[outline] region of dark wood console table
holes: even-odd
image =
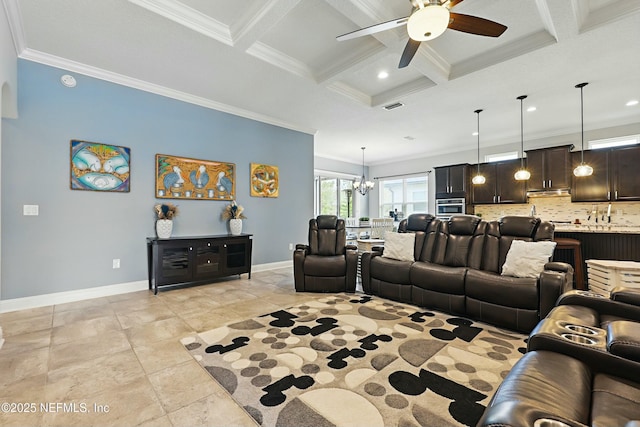
[[[161,238],[147,238],[149,289],[154,289],[154,294],[158,293],[158,287],[173,285],[191,285],[207,283],[216,278],[245,273],[251,278],[252,234],[229,235],[225,234],[208,236]]]

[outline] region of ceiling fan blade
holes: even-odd
[[[462,2],[464,0],[450,0],[448,5],[449,9],[450,9],[454,7],[458,4]]]
[[[377,24],[348,33],[336,37],[337,41],[342,41],[351,39],[384,31],[390,29],[398,27],[407,23],[409,17],[404,17],[382,23]]]
[[[499,23],[482,18],[474,16],[459,14],[451,12],[450,15],[451,20],[448,26],[448,28],[459,31],[479,35],[493,37],[498,37],[506,31],[507,27]]]
[[[409,38],[402,55],[399,64],[398,68],[403,68],[409,65],[409,64],[413,58],[419,47],[421,42]]]

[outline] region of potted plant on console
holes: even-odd
[[[230,204],[226,206],[222,213],[222,218],[225,220],[229,220],[229,224],[230,230],[232,235],[238,235],[242,233],[242,219],[246,218],[243,213],[243,207],[237,204],[234,199]]]
[[[156,224],[156,233],[159,238],[168,238],[171,236],[173,225],[173,221],[174,217],[178,215],[178,206],[168,203],[166,204],[159,204],[155,205],[154,210],[155,210],[157,219]]]

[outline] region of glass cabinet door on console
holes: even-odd
[[[153,238],[147,238],[148,259],[149,287],[157,294],[158,286],[181,284],[204,284],[217,278],[237,274],[247,273],[251,279],[252,234],[242,234],[237,236],[225,235],[161,239]]]

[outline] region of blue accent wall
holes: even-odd
[[[147,276],[146,237],[155,236],[154,204],[163,201],[154,197],[156,153],[236,163],[236,199],[245,209],[244,232],[254,234],[253,265],[292,260],[289,244],[306,242],[308,221],[313,215],[313,136],[73,73],[77,81],[76,88],[67,88],[60,83],[63,70],[24,60],[18,60],[18,119],[2,119],[2,300],[146,280]],[[124,146],[131,148],[131,190],[128,194],[70,190],[70,143],[72,139]],[[227,201],[167,200],[179,204],[180,212],[174,223],[174,237],[227,233],[229,225],[219,217]],[[251,162],[278,165],[280,174],[280,197],[271,199],[249,197],[249,174]],[[24,204],[39,205],[39,216],[23,216]],[[121,269],[112,269],[113,258],[121,259]]]

